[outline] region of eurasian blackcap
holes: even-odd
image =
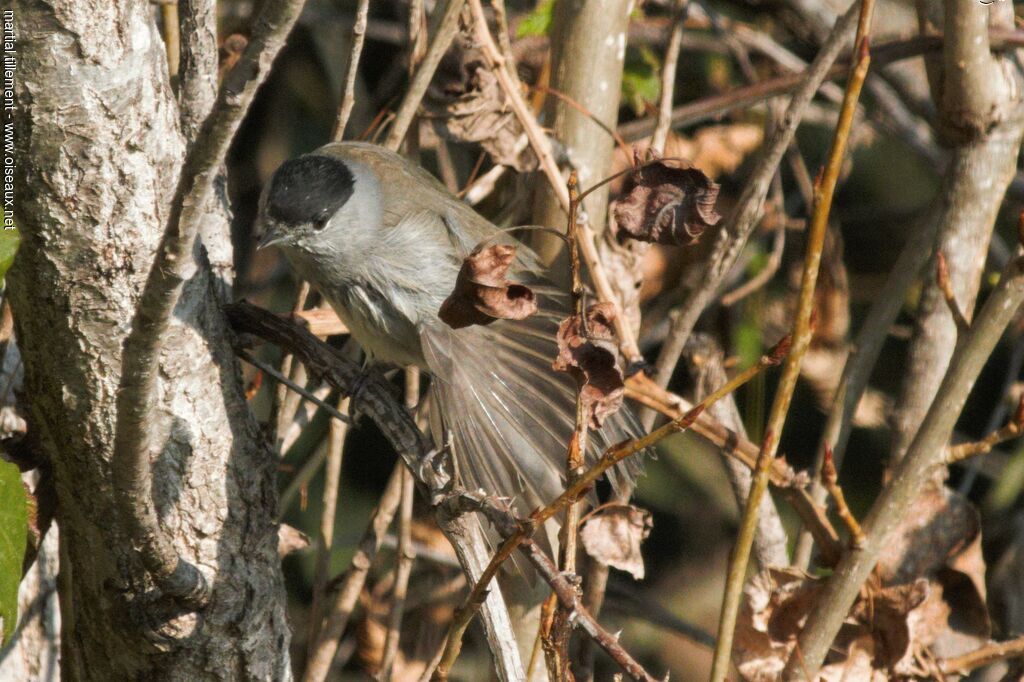
[[[513,499],[521,514],[551,501],[562,491],[567,447],[574,425],[575,385],[569,375],[552,370],[558,321],[567,316],[566,297],[545,284],[526,246],[518,244],[518,279],[531,281],[540,301],[540,312],[522,321],[500,320],[488,325],[453,329],[438,318],[440,306],[452,292],[463,259],[483,240],[509,237],[454,196],[429,173],[399,155],[368,143],[333,143],[279,166],[261,196],[257,231],[262,231],[260,246],[278,245],[298,274],[319,290],[371,358],[401,365],[416,365],[431,374],[432,428],[436,441],[451,443],[462,485]],[[609,445],[635,435],[635,420],[626,408],[612,416],[590,436],[589,462]],[[611,482],[617,486],[637,473],[636,463],[612,471]]]

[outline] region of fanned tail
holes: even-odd
[[[432,375],[431,398],[444,424],[432,419],[435,441],[452,443],[462,485],[512,499],[518,513],[525,514],[552,501],[564,490],[566,449],[573,431],[576,388],[572,378],[550,367],[557,354],[555,335],[563,314],[552,311],[558,303],[543,287],[534,287],[542,304],[541,312],[523,321],[498,321],[486,327],[477,326],[456,330],[440,324],[421,331],[425,358]],[[591,465],[608,446],[639,435],[641,427],[626,405],[607,419],[600,429],[590,431],[586,461]],[[643,471],[638,458],[633,457],[609,471],[609,479],[615,490],[632,481]]]

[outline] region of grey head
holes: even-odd
[[[283,247],[301,247],[305,243],[316,241],[329,225],[334,217],[348,205],[355,191],[356,177],[348,163],[336,157],[314,153],[284,162],[273,175],[261,198],[258,230],[263,231],[257,248],[276,244]]]

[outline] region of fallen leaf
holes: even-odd
[[[675,168],[660,162],[653,162],[638,168],[625,184],[623,197],[613,202],[610,211],[616,238],[620,241],[630,238],[653,243],[684,245],[694,244],[706,228],[716,225],[721,217],[714,209],[720,187],[697,168]]]
[[[943,597],[943,584],[926,578],[918,578],[906,583],[880,588],[876,586],[865,589],[849,612],[820,673],[820,680],[885,680],[910,676],[927,677],[929,656],[935,653],[936,638],[949,629],[947,621],[950,611]],[[796,643],[810,611],[820,594],[824,581],[794,569],[770,568],[755,575],[747,585],[736,628],[734,661],[743,679],[757,681],[778,679],[787,662],[794,654]]]
[[[487,247],[478,247],[464,260],[457,277],[454,290],[443,303],[439,311],[439,318],[453,328],[457,329],[473,325],[487,325],[498,319],[521,320],[533,315],[538,309],[535,295],[530,288],[522,284],[509,281],[505,277],[515,258],[516,250],[514,246],[503,244],[495,244]]]
[[[949,658],[968,652],[985,643],[992,634],[986,599],[986,567],[981,547],[981,527],[979,513],[966,498],[942,484],[933,482],[924,487],[913,505],[914,513],[906,515],[881,554],[877,570],[884,584],[899,584],[923,577],[932,581],[928,601],[919,612],[925,615],[915,623],[918,639],[925,640],[937,657]]]
[[[651,515],[648,511],[631,505],[609,505],[598,510],[587,518],[580,532],[580,538],[584,548],[588,554],[600,563],[628,572],[637,580],[643,579],[645,572],[640,546],[650,533],[653,523]]]
[[[580,324],[581,320],[575,314],[561,322],[556,337],[559,353],[552,366],[555,370],[568,373],[576,379],[582,399],[588,413],[590,426],[599,429],[605,418],[619,410],[622,404],[624,393],[622,362],[613,328],[614,306],[609,303],[600,303],[589,307],[586,312],[586,336]]]

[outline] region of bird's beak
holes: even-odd
[[[257,251],[271,245],[278,243],[284,239],[284,235],[279,232],[272,223],[264,223],[263,228],[263,232],[257,245]]]

